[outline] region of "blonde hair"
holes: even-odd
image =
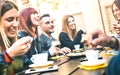
[[[18,10],[17,6],[11,2],[9,1],[0,1],[0,52],[2,52],[2,50],[7,49],[17,40],[17,36],[16,34],[16,37],[12,38],[11,41],[9,40],[6,34],[4,29],[1,24],[1,19],[4,14],[5,13],[13,8],[16,8],[14,9]],[[9,8],[5,8],[5,7],[9,6]],[[15,33],[17,34],[17,32]],[[4,12],[3,10],[4,9]]]
[[[74,19],[75,18],[71,15],[64,15],[62,19],[62,31],[67,33],[70,39],[73,40],[74,39],[77,32],[76,27],[75,29],[71,31],[68,24],[68,18],[71,17]]]

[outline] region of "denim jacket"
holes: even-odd
[[[34,37],[32,42],[31,45],[30,49],[28,51],[24,56],[23,54],[24,65],[27,69],[28,65],[32,64],[33,62],[29,59],[33,56],[31,55],[42,53],[41,48],[41,44],[39,42],[39,38],[35,37]],[[28,33],[23,31],[19,31],[18,34],[18,39],[19,39],[23,37],[30,36]]]
[[[6,63],[8,62],[5,62],[2,52],[0,55],[0,75],[13,75],[18,72],[23,70],[22,66],[23,68],[23,61],[21,56],[16,57],[13,59],[14,61],[13,65],[12,62]]]

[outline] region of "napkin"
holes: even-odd
[[[84,66],[80,64],[79,66],[78,64],[78,67],[86,70],[94,70],[102,68],[105,68],[107,65],[107,63],[102,63],[104,64],[93,66]]]

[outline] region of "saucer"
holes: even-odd
[[[83,52],[85,50],[82,48],[78,49],[75,49],[71,51],[73,52]]]
[[[86,61],[79,63],[83,66],[89,66],[87,67],[92,66],[98,66],[103,64],[107,61],[103,59],[101,59],[96,61],[90,62],[91,61]]]
[[[52,66],[51,68],[51,66],[44,68],[31,68],[25,71],[25,74],[30,75],[28,74],[41,73],[44,72],[42,73],[46,72],[50,72],[57,71],[58,70],[58,66],[56,65]],[[40,74],[40,75],[41,75],[42,74]]]
[[[85,53],[84,52],[81,52],[77,53],[70,53],[66,55],[71,59],[77,59],[85,57]]]
[[[64,57],[64,55],[59,55],[61,56],[54,56],[50,58],[50,59],[54,60]]]
[[[107,63],[103,63],[103,64],[96,66],[88,66],[78,65],[78,67],[86,70],[95,70],[99,69],[104,68],[107,66]]]
[[[49,62],[45,62],[41,64],[42,63],[38,63],[29,65],[29,67],[39,68],[50,67],[48,66],[53,66],[53,63],[55,62],[51,61],[47,61]]]
[[[85,55],[85,52],[80,52],[78,53],[70,53],[66,55],[68,56],[78,56]]]

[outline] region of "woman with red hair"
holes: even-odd
[[[24,64],[25,68],[28,68],[28,64],[29,65],[33,63],[30,59],[32,55],[40,53],[41,51],[40,52],[41,49],[39,45],[39,42],[37,41],[39,41],[37,37],[38,37],[38,32],[37,27],[39,24],[39,17],[38,13],[36,9],[32,7],[28,7],[26,8],[25,8],[21,10],[20,9],[19,16],[19,28],[18,37],[19,39],[26,36],[31,36],[33,39],[31,46],[29,50],[24,56]]]

